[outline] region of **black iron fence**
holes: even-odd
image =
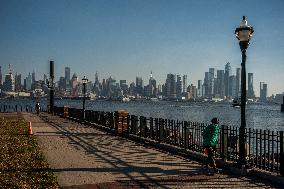
[[[108,112],[88,110],[85,111],[85,120],[83,120],[84,111],[82,109],[78,109],[65,107],[54,107],[54,114],[60,116],[68,118],[79,122],[83,122],[87,124],[95,124],[109,130],[114,133],[129,136],[134,135],[138,137],[142,140],[150,140],[171,145],[179,149],[193,151],[203,153],[203,146],[202,131],[208,125],[206,124],[197,122],[173,120],[158,118],[149,118],[142,116],[129,115],[125,112]],[[277,173],[284,177],[284,138],[283,131],[278,132],[266,130],[248,128],[246,131],[246,141],[245,145],[247,161],[249,165],[264,170]],[[237,162],[239,153],[238,146],[239,131],[237,127],[221,125],[220,130],[219,142],[217,149],[216,156],[225,161]]]
[[[4,112],[2,113],[9,112],[32,112],[36,111],[34,106],[28,105],[12,105],[0,104],[0,112]],[[47,111],[42,105],[41,108],[41,112],[45,112]]]

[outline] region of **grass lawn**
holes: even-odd
[[[41,152],[34,136],[28,134],[28,123],[18,114],[20,116],[5,114],[0,114],[0,188],[59,188],[58,184],[55,177],[48,164]]]

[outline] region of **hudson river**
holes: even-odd
[[[181,102],[159,101],[155,102],[151,101],[132,101],[128,102],[110,101],[92,101],[86,100],[86,109],[91,109],[97,111],[114,111],[123,109],[128,111],[130,114],[134,115],[158,118],[163,118],[179,120],[209,123],[213,117],[219,117],[221,124],[240,127],[240,108],[233,107],[228,103],[216,103],[206,102],[202,103],[198,102]],[[280,104],[248,104],[246,112],[247,127],[258,129],[268,129],[278,131],[284,130],[284,113],[280,111]],[[55,106],[62,106],[66,105],[70,107],[78,108],[82,108],[82,100],[55,100]],[[35,106],[35,100],[18,100],[14,99],[12,100],[0,100],[0,105],[6,104],[7,105],[28,105]],[[42,99],[41,104],[46,110],[47,101]]]

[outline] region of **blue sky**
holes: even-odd
[[[248,23],[256,29],[247,54],[247,72],[254,72],[254,85],[255,91],[259,91],[259,82],[264,80],[268,85],[269,94],[284,92],[284,1],[278,0],[263,1],[203,0],[198,1],[184,0],[83,0],[17,0],[0,0],[0,62],[3,72],[7,72],[8,64],[12,64],[15,72],[22,73],[23,77],[35,70],[37,79],[41,79],[43,74],[49,72],[49,60],[54,59],[57,78],[64,75],[64,66],[70,66],[72,75],[75,71],[80,78],[85,75],[93,81],[95,72],[98,71],[100,79],[111,76],[118,80],[126,78],[128,82],[134,81],[136,76],[142,76],[146,83],[151,71],[160,84],[164,82],[168,73],[181,74],[188,74],[188,83],[197,84],[197,79],[204,79],[204,73],[211,67],[218,69],[224,69],[226,62],[231,62],[234,74],[236,68],[240,67],[241,55],[234,31],[239,25],[243,15],[247,17]]]

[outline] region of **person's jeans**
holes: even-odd
[[[209,147],[205,147],[207,151],[208,155],[206,159],[206,166],[209,166],[211,164],[214,169],[216,169],[215,157],[214,153],[215,154],[216,147],[215,146],[211,146]]]

